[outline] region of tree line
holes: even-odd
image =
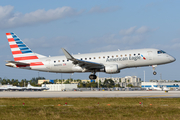
[[[28,81],[32,86],[40,86],[42,85],[38,85],[38,80],[45,80],[45,78],[43,77],[34,77],[30,80],[23,79],[20,81],[17,79],[4,79],[6,78],[2,79],[0,76],[0,82],[2,85],[6,85],[9,84],[15,86],[26,87],[28,85]],[[54,80],[54,84],[58,83],[62,84],[60,83],[67,84],[71,84],[73,82],[78,82],[78,88],[97,88],[98,86],[98,82],[90,82],[84,83],[79,79],[75,80],[71,79],[66,79],[68,80],[62,79],[63,80],[59,79],[55,79],[57,80]],[[102,88],[106,88],[121,87],[119,84],[115,84],[115,82],[111,79],[107,79],[102,83],[103,82],[99,81],[99,87]],[[53,83],[45,81],[45,82],[42,83],[44,84],[53,84]],[[130,83],[127,87],[133,87]]]
[[[118,84],[115,84],[113,80],[111,79],[107,79],[102,83],[103,82],[99,81],[99,87],[102,88],[109,88],[118,87],[122,87]],[[98,82],[90,82],[84,83],[80,82],[80,85],[79,83],[78,88],[97,88],[98,86]]]
[[[11,84],[9,85],[24,87],[28,85],[28,81],[31,85],[36,86],[41,86],[39,85],[38,84],[38,80],[42,79],[46,79],[43,77],[34,77],[30,80],[23,79],[20,81],[17,79],[4,79],[6,78],[2,79],[0,76],[0,83],[3,85]]]

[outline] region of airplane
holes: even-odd
[[[169,91],[171,89],[167,88],[169,87],[163,86],[162,90],[165,91]]]
[[[22,89],[22,87],[13,87],[11,84],[10,86],[8,82],[7,88],[4,90],[8,90],[11,91],[9,90],[14,91],[21,91]]]
[[[50,89],[46,87],[46,83],[45,85],[41,87],[37,87],[31,86],[29,82],[28,83],[28,87],[27,85],[26,90],[36,90],[40,91],[44,90],[48,90]]]
[[[0,87],[0,91],[6,91],[8,89],[5,87]]]
[[[162,91],[162,88],[158,87],[154,87],[154,85],[151,85],[151,89],[153,90]]]
[[[89,74],[89,79],[97,79],[96,72],[104,72],[108,74],[113,74],[120,73],[120,70],[127,68],[138,67],[148,66],[152,66],[153,70],[153,74],[156,75],[157,73],[154,69],[159,65],[170,63],[175,61],[176,59],[162,50],[152,48],[140,49],[129,50],[106,52],[93,53],[83,54],[71,55],[68,51],[63,48],[62,49],[63,52],[65,56],[61,56],[49,57],[35,53],[14,33],[6,33],[7,38],[14,58],[14,61],[6,61],[6,66],[11,67],[24,69],[42,71],[47,72],[62,73],[87,72],[91,72],[90,76]]]

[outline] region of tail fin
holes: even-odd
[[[12,52],[14,58],[14,62],[15,61],[26,63],[29,63],[31,67],[32,66],[44,65],[39,59],[37,55],[33,52],[32,51],[17,35],[13,33],[6,33],[7,38]],[[18,67],[24,67],[26,66],[21,66],[21,65]]]
[[[32,87],[30,84],[30,82],[28,82],[28,86],[26,87]]]

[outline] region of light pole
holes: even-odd
[[[144,72],[144,83],[145,81],[145,70]]]
[[[62,72],[61,74],[61,92],[62,90]]]
[[[99,71],[98,73],[98,90],[99,88]]]

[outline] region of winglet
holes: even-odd
[[[70,54],[69,54],[63,47],[62,50],[68,60],[73,60],[75,58]]]

